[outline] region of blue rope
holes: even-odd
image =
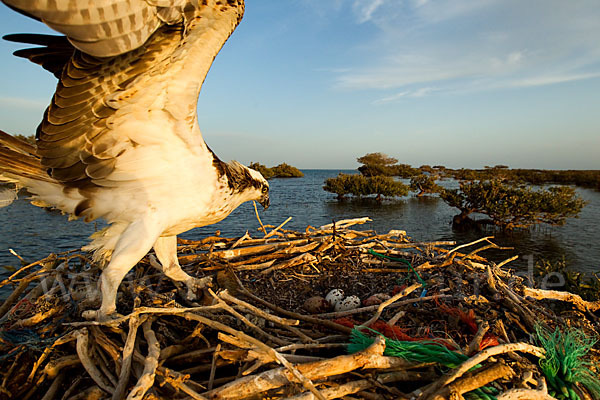
[[[4,330],[0,331],[0,339],[5,342],[7,342],[16,346],[13,350],[0,356],[0,361],[4,361],[13,356],[20,347],[22,352],[26,348],[31,350],[40,352],[46,349],[47,347],[52,345],[59,337],[41,338],[34,330],[28,329],[16,329],[14,330]]]

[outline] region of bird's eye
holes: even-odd
[[[266,193],[268,192],[268,188],[267,186],[263,186],[262,189],[262,193]]]

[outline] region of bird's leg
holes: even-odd
[[[183,271],[178,261],[177,252],[177,240],[175,235],[171,236],[159,237],[153,246],[160,265],[155,265],[163,271],[166,276],[172,280],[185,283],[187,287],[187,300],[195,300],[197,297],[197,292],[211,284],[212,277],[207,277],[199,279],[195,278]]]
[[[109,263],[103,270],[100,279],[100,284],[102,296],[102,302],[99,310],[89,310],[84,312],[83,316],[87,319],[95,319],[99,321],[105,321],[110,319],[111,315],[115,313],[116,309],[116,297],[119,286],[125,276],[136,264],[140,260],[148,253],[159,234],[153,226],[157,224],[147,223],[143,220],[139,220],[129,225],[121,235],[116,245]]]

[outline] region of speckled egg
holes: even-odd
[[[323,313],[329,311],[332,307],[330,303],[326,299],[321,296],[314,296],[307,299],[304,304],[303,307],[308,313],[313,314]]]
[[[371,306],[380,304],[389,299],[391,299],[389,295],[385,293],[378,293],[369,297],[362,302],[364,306]]]
[[[352,295],[345,298],[336,304],[335,303],[334,310],[337,311],[345,311],[352,310],[358,308],[361,304],[360,298],[357,296]]]
[[[332,307],[335,307],[344,297],[344,291],[341,289],[333,289],[326,295],[325,299],[330,303]]]

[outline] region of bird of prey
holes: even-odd
[[[266,208],[269,204],[269,185],[260,173],[235,162],[223,163],[204,142],[197,121],[197,101],[202,84],[215,56],[240,22],[244,12],[244,0],[0,0],[12,9],[44,23],[65,36],[29,34],[8,35],[4,39],[38,46],[16,51],[15,55],[26,58],[48,70],[58,78],[57,88],[37,130],[35,147],[0,131],[0,175],[4,181],[18,182],[32,193],[36,204],[50,206],[87,221],[103,217],[110,225],[91,237],[93,241],[83,249],[93,250],[95,260],[105,262],[100,281],[102,300],[100,308],[87,313],[86,317],[105,321],[115,315],[118,286],[131,268],[152,249],[168,278],[186,283],[189,295],[206,282],[184,273],[177,260],[176,235],[194,228],[215,223],[225,218],[244,201],[257,200]]]

